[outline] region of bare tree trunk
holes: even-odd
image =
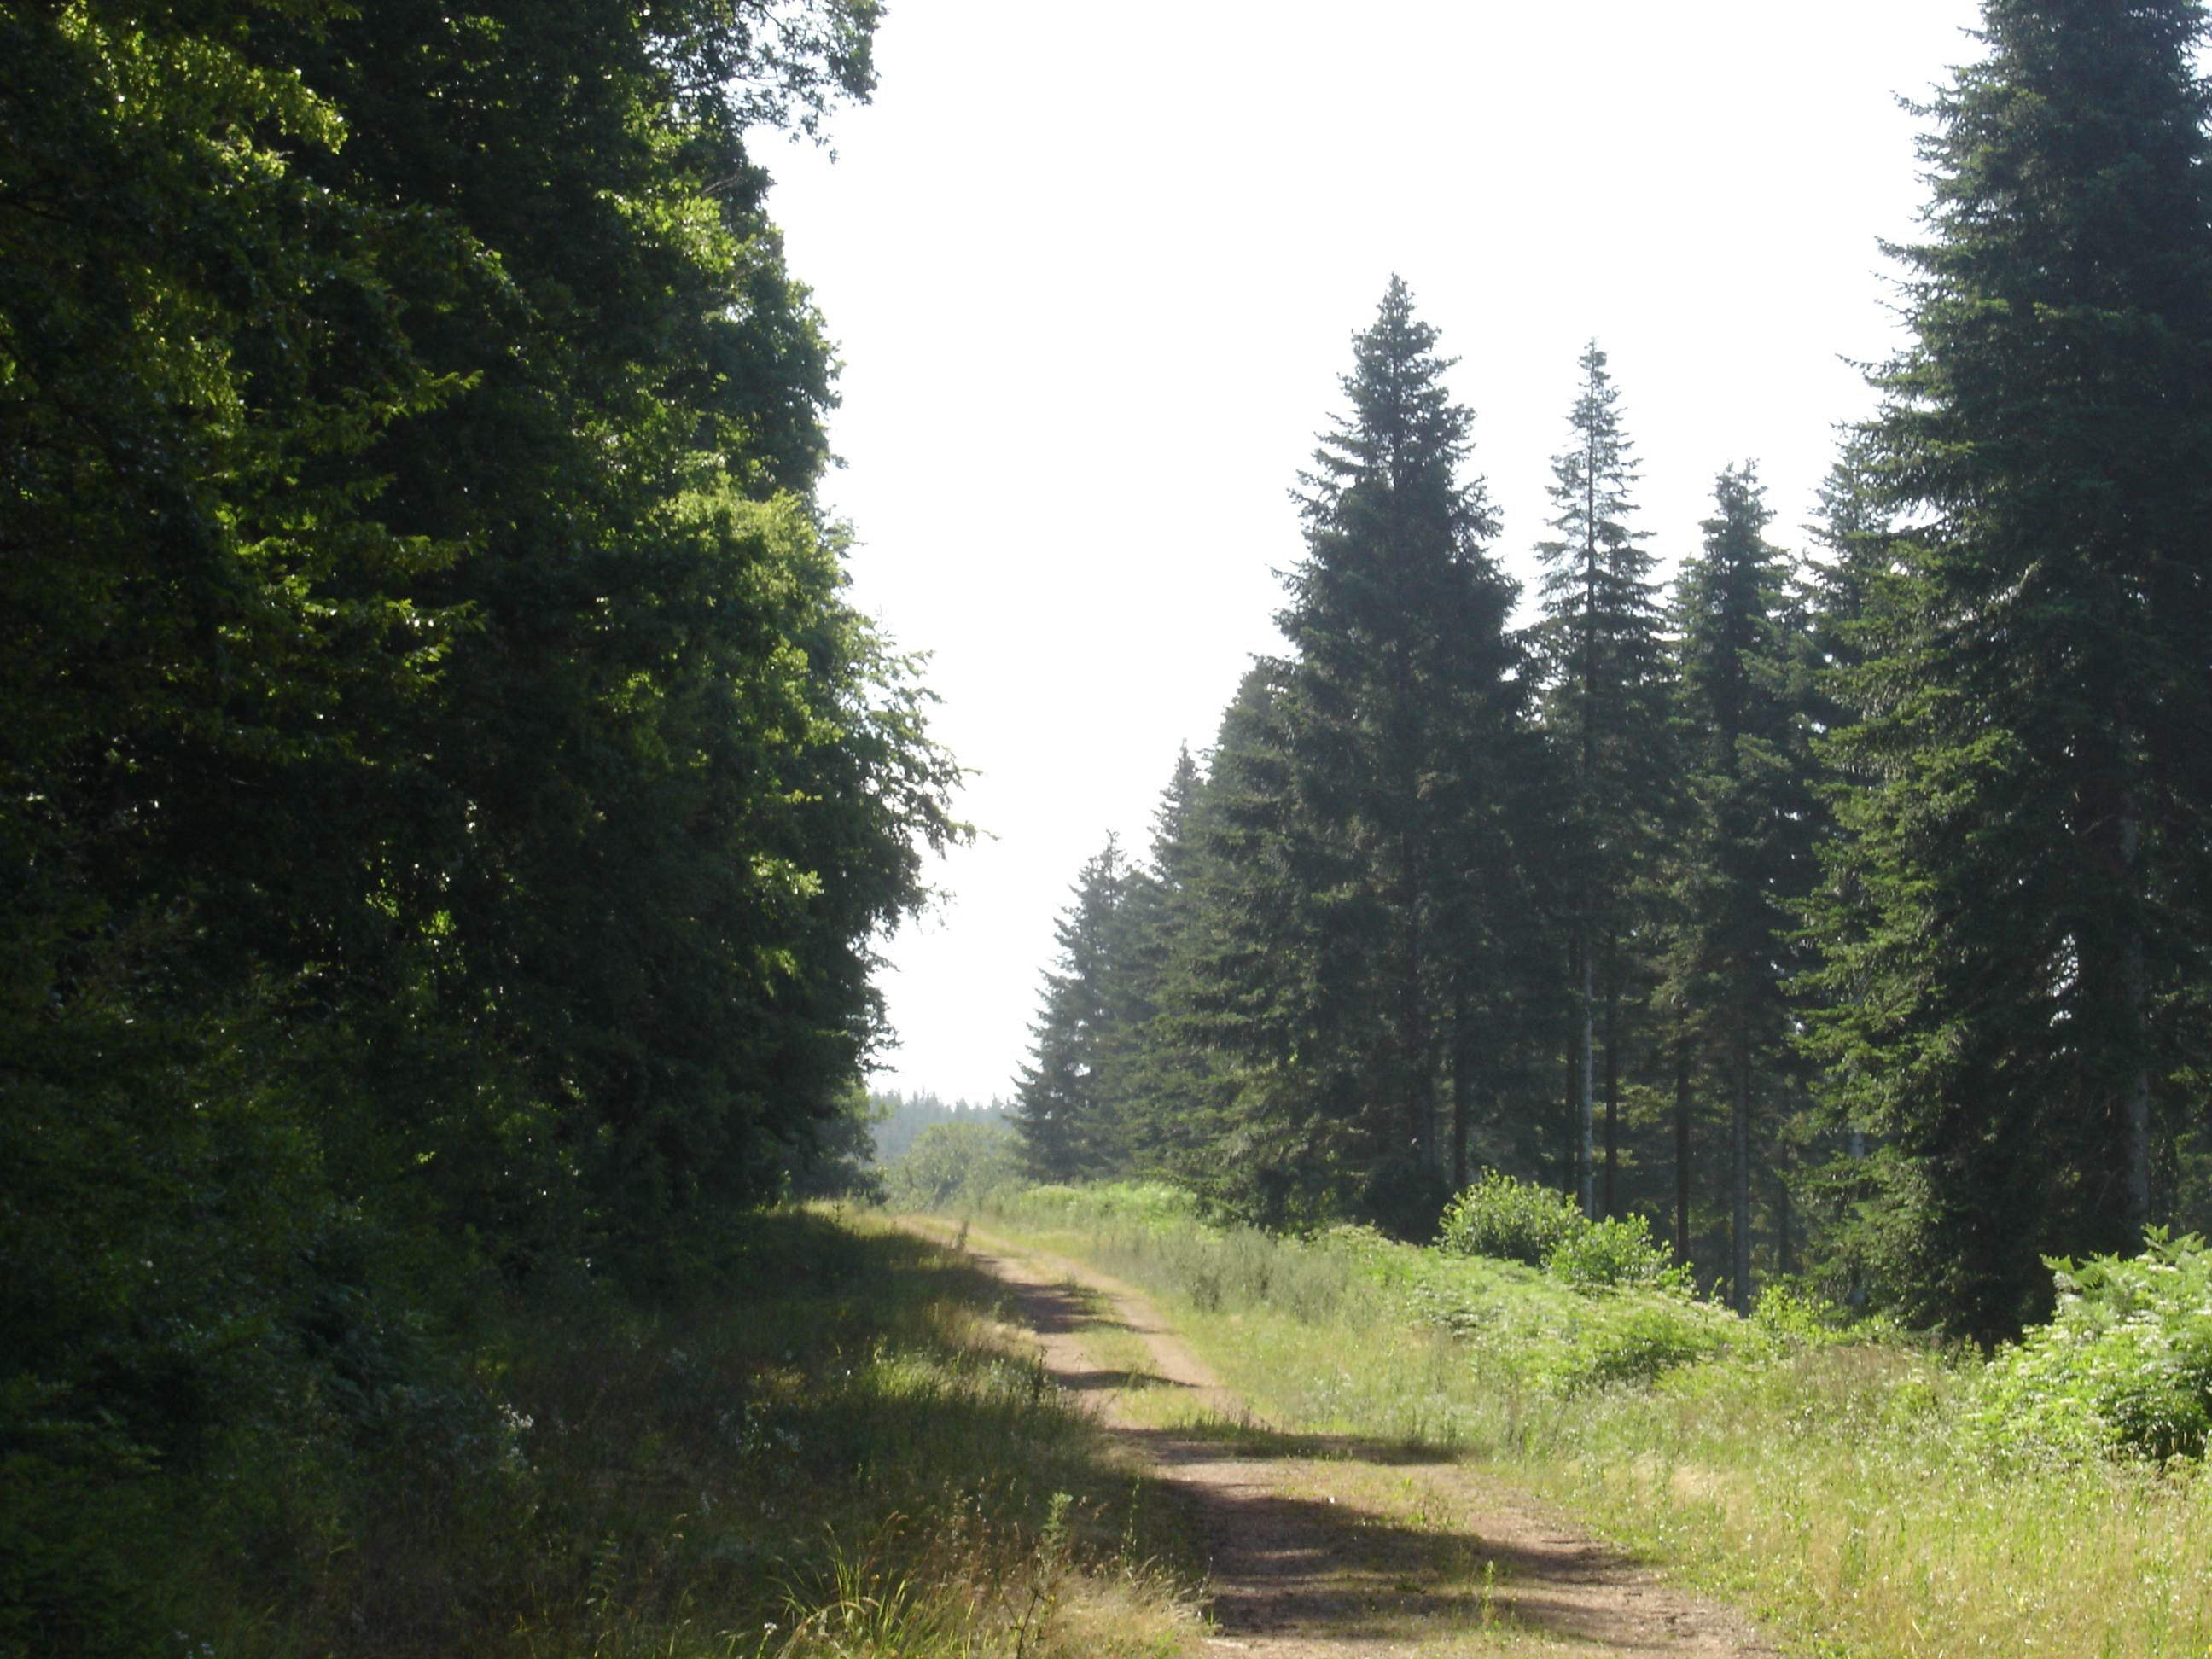
[[[2151,1097],[2149,1067],[2149,993],[2143,922],[2136,900],[2142,886],[2136,870],[2142,831],[2132,789],[2124,792],[2119,836],[2122,862],[2131,905],[2124,948],[2123,971],[2131,1052],[2124,1103],[2124,1169],[2126,1226],[2138,1240],[2152,1219]]]
[[[1678,1049],[1676,1060],[1674,1115],[1675,1214],[1674,1251],[1678,1265],[1686,1267],[1692,1266],[1690,1243],[1691,1179],[1690,1065],[1687,1047]]]
[[[1751,1274],[1750,1169],[1750,1061],[1748,1037],[1739,1010],[1731,1039],[1731,1061],[1733,1095],[1732,1305],[1740,1315],[1749,1312]]]
[[[1790,1192],[1786,1179],[1777,1170],[1777,1267],[1779,1273],[1786,1276],[1794,1272],[1790,1254],[1790,1233],[1791,1206]]]
[[[1618,1213],[1617,1188],[1620,1066],[1618,960],[1609,960],[1606,995],[1605,1032],[1605,1156],[1601,1213],[1609,1218]]]
[[[1578,1182],[1580,1206],[1585,1217],[1595,1218],[1594,1094],[1594,984],[1592,943],[1585,933],[1582,950],[1578,1089],[1579,1127]]]
[[[1845,1298],[1847,1306],[1863,1307],[1867,1300],[1868,1290],[1863,1271],[1854,1266]],[[1869,1155],[1864,1130],[1854,1126],[1848,1131],[1846,1139],[1846,1154],[1854,1162],[1863,1162]]]
[[[1468,994],[1463,986],[1455,993],[1454,1011],[1453,1097],[1451,1162],[1453,1190],[1463,1190],[1468,1183],[1468,1156],[1473,1086],[1472,1070],[1472,1043],[1468,1027]]]
[[[1563,1114],[1558,1126],[1562,1129],[1561,1154],[1558,1171],[1562,1194],[1571,1195],[1577,1190],[1577,1140],[1578,1061],[1575,1036],[1575,1012],[1571,1006],[1567,1006],[1567,1027],[1562,1048],[1564,1073],[1561,1099]],[[1571,949],[1570,977],[1573,976],[1574,961]]]

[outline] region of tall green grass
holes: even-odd
[[[1229,1381],[1284,1429],[1358,1436],[1468,1457],[1565,1502],[1589,1522],[1752,1607],[1811,1651],[1917,1659],[1988,1654],[2202,1659],[2212,1648],[2212,1491],[2197,1462],[2032,1456],[1991,1445],[1992,1374],[1978,1355],[1942,1351],[1877,1328],[1856,1334],[1829,1329],[1807,1302],[1778,1293],[1749,1322],[1682,1296],[1629,1290],[1584,1294],[1520,1263],[1443,1255],[1345,1229],[1305,1242],[1207,1229],[1188,1217],[1139,1216],[1161,1203],[1110,1191],[1000,1196],[989,1224],[1100,1266],[1152,1291]]]
[[[1043,1659],[1183,1653],[1197,1630],[1189,1544],[1173,1496],[1113,1455],[1094,1424],[1073,1410],[1000,1315],[1001,1287],[949,1253],[875,1221],[797,1210],[762,1218],[727,1282],[659,1309],[623,1305],[582,1286],[487,1311],[469,1410],[454,1418],[480,1444],[428,1425],[373,1444],[267,1446],[175,1495],[176,1571],[152,1592],[177,1640],[153,1651],[244,1659],[451,1654],[506,1659],[829,1659],[829,1656]]]

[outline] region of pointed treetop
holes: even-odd
[[[1457,361],[1437,356],[1437,329],[1415,317],[1411,289],[1394,273],[1371,325],[1352,336],[1353,369],[1340,380],[1350,410],[1334,416],[1315,452],[1313,470],[1299,475],[1300,489],[1293,492],[1310,526],[1325,525],[1341,517],[1347,496],[1364,489],[1437,492],[1455,538],[1472,546],[1496,535],[1498,527],[1481,479],[1458,480],[1457,471],[1471,448],[1472,410],[1453,401],[1443,380]]]
[[[1629,490],[1640,471],[1621,422],[1620,393],[1608,371],[1607,354],[1592,339],[1577,362],[1581,381],[1569,418],[1571,438],[1569,447],[1553,459],[1553,482],[1547,488],[1556,514],[1547,521],[1559,536],[1538,544],[1537,551],[1548,569],[1543,585],[1546,596],[1588,589],[1594,569],[1601,566],[1618,577],[1641,580],[1653,562],[1638,546],[1651,532],[1630,528],[1627,520],[1637,509]]]
[[[1681,696],[1698,719],[1732,737],[1740,732],[1753,693],[1748,664],[1753,654],[1774,655],[1773,619],[1786,605],[1784,555],[1763,533],[1773,517],[1753,462],[1725,468],[1715,479],[1715,514],[1702,521],[1703,542],[1698,552],[1685,562],[1677,585],[1676,623],[1680,637]]]
[[[1180,882],[1188,860],[1192,817],[1202,785],[1200,769],[1186,743],[1180,746],[1173,771],[1155,809],[1152,823],[1152,862],[1155,876],[1171,885]]]

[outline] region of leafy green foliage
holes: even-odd
[[[1591,1220],[1566,1195],[1492,1169],[1451,1201],[1444,1212],[1439,1247],[1450,1254],[1486,1256],[1541,1267],[1574,1289],[1590,1292],[1636,1285],[1677,1290],[1688,1279],[1650,1240],[1648,1224],[1641,1215]]]
[[[816,502],[834,365],[817,318],[784,266],[744,125],[780,115],[805,125],[870,83],[866,0],[344,5],[297,0],[138,7],[96,3],[9,8],[0,27],[0,1438],[12,1515],[109,1517],[51,1526],[9,1614],[46,1650],[125,1651],[184,1497],[265,1452],[341,1481],[410,1446],[495,1445],[465,1365],[476,1306],[496,1290],[588,1273],[656,1295],[725,1263],[743,1212],[851,1138],[853,1089],[879,1029],[872,943],[915,907],[956,771],[928,738],[913,671],[843,599],[842,536]],[[214,1535],[307,1547],[283,1512],[210,1521]]]
[[[1751,1316],[1752,1323],[1769,1341],[1785,1349],[1801,1350],[1842,1342],[1893,1340],[1897,1330],[1881,1316],[1869,1316],[1840,1305],[1808,1284],[1778,1276],[1764,1285]]]
[[[1666,1252],[1651,1243],[1647,1220],[1639,1214],[1581,1222],[1558,1242],[1544,1262],[1547,1271],[1577,1290],[1592,1291],[1632,1285],[1677,1288],[1687,1284],[1687,1271],[1672,1264]]]
[[[1009,1103],[996,1098],[980,1104],[959,1098],[948,1103],[932,1092],[872,1091],[868,1097],[874,1163],[885,1164],[902,1156],[927,1128],[946,1121],[1005,1122],[1009,1121]]]
[[[2212,1427],[2212,1251],[2193,1234],[2173,1240],[2154,1229],[2148,1247],[2140,1255],[2051,1262],[2058,1303],[2054,1318],[1997,1353],[1983,1377],[1972,1421],[1994,1454],[2012,1460],[2121,1455],[2154,1461],[2203,1457]]]
[[[1583,1218],[1571,1199],[1557,1190],[1522,1181],[1495,1168],[1484,1170],[1475,1183],[1454,1198],[1443,1214],[1439,1247],[1457,1254],[1486,1256],[1541,1267]]]
[[[1370,1328],[1402,1317],[1451,1334],[1457,1346],[1449,1364],[1505,1384],[1563,1398],[1612,1384],[1647,1382],[1668,1370],[1733,1351],[1745,1343],[1747,1328],[1723,1310],[1686,1297],[1670,1282],[1648,1283],[1626,1277],[1597,1296],[1516,1262],[1402,1243],[1367,1226],[1341,1224],[1300,1241],[1239,1226],[1215,1228],[1131,1200],[1142,1189],[1100,1188],[1000,1194],[993,1212],[1021,1227],[1079,1237],[1085,1255],[1137,1282],[1173,1291],[1203,1316],[1234,1316],[1267,1310],[1301,1327]]]

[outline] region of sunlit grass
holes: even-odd
[[[1921,1659],[1989,1654],[2203,1659],[2212,1649],[2212,1492],[2194,1465],[2165,1470],[2107,1462],[2025,1468],[1994,1466],[1963,1419],[1978,1360],[1899,1342],[1799,1346],[1703,1309],[1693,1318],[1725,1323],[1703,1358],[1665,1370],[1653,1382],[1592,1383],[1573,1348],[1620,1340],[1613,1314],[1576,1319],[1571,1293],[1507,1264],[1460,1264],[1371,1239],[1305,1244],[1248,1235],[1206,1239],[1177,1219],[1134,1221],[1097,1198],[1072,1216],[1067,1203],[1008,1206],[983,1224],[1058,1253],[1090,1260],[1153,1294],[1199,1351],[1269,1424],[1293,1434],[1341,1434],[1458,1456],[1562,1502],[1590,1524],[1773,1620],[1807,1650]]]

